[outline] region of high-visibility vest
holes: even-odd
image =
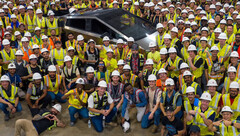
[[[216,113],[217,114],[218,104],[221,98],[222,94],[221,94],[216,91],[214,96],[212,98],[209,104],[209,108],[210,106]],[[209,94],[209,89],[208,91],[206,91],[203,93],[208,92]],[[217,116],[219,115],[215,115]]]
[[[52,57],[56,59],[58,65],[60,66],[64,64],[64,58],[66,55],[66,50],[61,48],[60,50],[60,54],[58,54],[58,52],[56,48],[52,50],[51,49],[51,53]]]
[[[226,43],[230,45],[235,41],[235,34],[233,32],[230,37],[227,39]]]
[[[179,57],[177,55],[175,59],[173,63],[171,59],[172,58],[168,58],[168,60],[167,61],[169,66],[174,66],[175,68],[173,71],[169,72],[171,76],[171,78],[178,77],[179,75],[179,66],[178,68],[180,60],[183,60]]]
[[[49,42],[51,46],[54,46],[55,44],[52,38],[50,36],[49,38]],[[62,40],[58,37],[55,38],[55,43],[56,41],[60,41]]]
[[[237,28],[237,24],[233,25],[233,33],[235,34],[240,33],[240,29]]]
[[[197,125],[200,129],[201,135],[214,135],[214,132],[210,132],[208,129],[208,127],[204,122],[203,118],[200,116],[198,112],[202,112],[201,111],[200,105],[199,107],[195,107],[195,111],[197,111],[194,118],[193,123],[193,125]],[[214,112],[214,111],[213,109],[209,107],[207,110],[207,111],[204,112],[205,118],[207,118],[211,116]]]
[[[123,91],[124,88],[124,85],[121,83],[118,84],[118,87],[116,92],[114,93],[113,94],[114,89],[112,83],[108,83],[107,86],[107,90],[109,93],[109,94],[112,98],[115,104],[116,103],[117,103],[121,100],[124,89]]]
[[[178,98],[181,97],[179,92],[175,92],[175,94],[173,98],[173,99],[172,103],[173,101],[172,106],[175,110],[177,106],[177,104],[176,106]],[[167,92],[165,91],[162,92],[162,97],[160,98],[163,98],[163,104],[165,107],[166,98],[167,96]]]
[[[132,54],[131,47],[130,49],[127,45],[125,48],[125,54],[124,61],[131,52]]]
[[[77,44],[77,40],[73,39],[73,40],[72,44],[70,40],[69,40],[65,42],[66,48],[68,49],[71,45],[75,50],[75,48]]]
[[[69,101],[68,99],[69,104],[68,108],[71,107],[78,108],[76,109],[81,109],[83,107],[77,97],[77,88],[74,89],[69,91],[73,91],[75,95],[70,95],[69,97]],[[79,99],[83,101],[84,99],[88,97],[88,94],[84,91],[82,89],[82,92],[83,93],[79,94]]]
[[[72,59],[72,65],[78,67],[77,65],[79,58],[76,56],[75,55]]]
[[[98,109],[99,110],[104,109],[107,104],[108,100],[108,94],[106,90],[104,94],[102,97],[103,100],[102,101],[101,108],[99,105],[101,101],[99,100],[98,91],[99,90],[95,91],[91,94],[93,96],[93,100],[94,106],[93,107],[94,109]],[[92,115],[96,115],[96,116],[100,115],[100,113],[96,113],[96,112],[89,111],[90,114]]]
[[[18,92],[17,93],[18,87],[11,85],[11,91],[10,89],[11,93],[11,94],[10,98],[2,87],[1,85],[0,88],[1,97],[5,100],[13,104],[14,104],[16,99],[15,98],[15,97]]]
[[[84,54],[81,53],[82,51],[86,52],[88,48],[87,45],[87,43],[84,43],[83,47],[84,46],[82,50],[82,48],[78,43],[76,46],[76,50],[78,53],[78,55],[80,59],[84,59],[85,58],[85,54],[83,53]]]
[[[192,72],[194,76],[195,75],[196,78],[198,78],[202,76],[203,72],[203,64],[201,64],[201,66],[195,70],[192,70],[191,66],[190,68]],[[201,58],[199,55],[196,55],[193,62],[193,65],[195,65],[197,61]],[[190,65],[189,61],[188,64]]]
[[[172,38],[171,45],[176,45],[176,44],[179,39],[177,37],[173,39]]]
[[[107,58],[107,54],[106,56],[107,52],[106,49],[102,46],[106,46],[104,45],[102,45],[99,47],[104,49],[102,50],[100,50],[100,59],[102,59],[102,60],[106,58]],[[111,44],[109,44],[109,49],[112,49],[113,51],[114,46]]]
[[[208,73],[209,79],[212,79],[217,80],[218,79],[219,80],[223,78],[223,73],[220,73],[216,75],[211,75],[213,64],[213,62],[211,56],[210,57],[206,59],[206,62],[208,66]],[[223,61],[223,58],[219,57],[218,58],[218,62],[220,65]]]
[[[33,54],[33,53],[32,51],[29,47],[27,51],[26,51],[23,46],[21,49],[24,55],[23,55],[22,59],[28,62],[29,62],[29,56]]]
[[[73,80],[77,77],[76,73],[77,67],[74,65],[72,65],[71,72],[71,74],[69,75],[67,66],[66,65],[63,69],[63,74],[65,75],[65,79],[67,82],[71,82]]]
[[[44,82],[47,87],[48,91],[53,92],[55,94],[57,94],[59,91],[59,87],[62,81],[62,77],[60,75],[56,74],[55,85],[54,87],[53,85],[49,75],[44,76]]]
[[[182,55],[185,62],[187,62],[189,57],[189,52],[188,54],[187,50],[185,46],[181,49],[181,55]]]
[[[10,25],[10,22],[9,17],[4,16],[4,23],[3,21],[1,17],[0,18],[0,22],[1,20],[3,24],[3,28],[5,28]],[[5,21],[5,26],[4,24]]]
[[[127,99],[129,103],[137,104],[141,102],[139,95],[142,91],[143,92],[142,90],[134,87],[133,90],[133,94],[135,94],[133,97],[135,98],[131,98],[128,92],[125,91],[124,95],[126,99]]]
[[[41,96],[41,94],[37,94],[37,91],[35,86],[33,83],[32,90],[32,95],[30,97],[31,100],[38,100]],[[42,91],[44,86],[43,83],[44,82],[41,82],[40,89]]]
[[[199,107],[201,103],[199,100],[200,99],[194,98],[194,105],[193,109],[188,98],[186,100],[185,99],[183,103],[184,107],[184,108],[187,114],[190,110],[194,110],[196,108],[194,107]],[[193,120],[189,121],[187,121],[187,125],[191,125],[189,124],[193,123]]]
[[[104,74],[105,75],[104,78],[105,82],[106,80],[106,83],[109,83],[110,73],[110,71],[106,70]],[[94,71],[94,74],[98,81],[100,81],[101,77],[101,73],[99,70],[98,72]]]
[[[114,53],[116,57],[116,59],[117,61],[121,59],[124,60],[125,54],[126,52],[124,47],[122,50],[122,55],[120,57],[120,53],[118,48],[117,47],[114,51]]]
[[[182,87],[185,83],[185,81],[183,77],[183,74],[179,75],[179,79],[178,77],[180,87],[182,88]],[[194,81],[196,77],[193,75],[192,76],[192,81]]]
[[[165,61],[165,62],[160,59],[157,65],[157,70],[160,70],[162,68],[166,69],[167,65],[167,61]]]
[[[166,87],[165,82],[168,78],[168,76],[165,81],[164,81],[164,84],[161,79],[158,79],[156,82],[156,86],[162,90],[163,91],[167,90],[166,89]]]
[[[25,17],[26,19],[26,13],[23,18],[21,14],[19,14],[18,16],[17,14],[17,18],[19,22],[20,23],[24,23]]]
[[[156,76],[157,76],[158,72],[159,71],[155,68],[154,67],[149,75],[147,75],[148,71],[148,69],[146,69],[144,70],[142,75],[143,77],[144,84],[147,83],[148,83],[148,76],[152,74]],[[145,86],[143,87],[147,87],[149,86]]]
[[[223,94],[222,96],[223,106],[228,106],[232,109],[233,113],[234,111],[232,119],[237,119],[237,118],[240,114],[240,94],[238,94],[234,99],[234,101],[231,105],[230,99],[230,95],[229,93],[227,94]]]
[[[49,52],[55,48],[55,46],[53,45],[51,45],[48,43],[47,47],[44,47],[43,43],[41,46],[40,44],[40,49],[46,48],[46,50],[47,48]]]
[[[238,129],[233,126],[229,125],[231,126],[226,126],[225,127],[224,122],[221,122],[219,126],[220,135],[223,136],[239,136],[240,133],[239,133]],[[231,122],[237,123],[237,121],[232,119],[231,118]]]
[[[125,84],[128,83],[129,83],[133,86],[135,86],[136,80],[138,76],[134,74],[131,74],[131,75],[129,80],[125,80]],[[121,76],[121,80],[123,80],[125,76],[123,73]]]
[[[32,19],[31,19],[29,15],[27,15],[24,22],[26,23],[27,26],[28,24],[28,31],[32,33],[33,33],[36,26],[36,15],[34,15]]]
[[[218,56],[222,57],[222,58],[226,57],[229,52],[230,52],[232,47],[230,45],[226,44],[225,44],[222,49],[220,46],[220,43],[217,44],[219,45],[217,45],[220,51],[219,50]],[[226,68],[229,63],[229,61],[230,57],[224,62],[224,65]]]
[[[187,97],[186,95],[186,91],[187,87],[188,87],[186,83],[184,83],[182,87],[182,94],[184,95],[183,98],[185,101]],[[195,92],[195,94],[196,96],[198,84],[196,82],[192,82],[192,84],[190,86],[194,88]]]
[[[139,53],[139,60],[138,58],[139,64],[138,62],[139,71],[141,71],[144,65],[144,55]],[[132,65],[132,53],[129,53],[127,57],[126,56],[126,61],[129,66],[131,67]]]
[[[8,61],[13,62],[16,57],[15,54],[15,50],[14,49],[10,49],[10,57],[8,54],[5,50],[4,48],[1,52],[2,57],[3,61],[4,62]],[[3,64],[3,68],[4,70],[8,70],[8,64]]]
[[[203,52],[203,50],[198,52],[199,54],[198,55],[204,60],[207,58],[208,58],[207,55],[207,53],[205,53],[206,50],[210,52],[210,50],[207,46],[204,50]],[[199,50],[203,48],[201,46]],[[203,63],[204,66],[204,61]]]
[[[164,41],[164,37],[166,33],[165,31],[162,36],[162,38],[159,37],[161,37],[160,34],[157,35],[155,39],[156,39],[158,47],[160,48],[158,49],[161,49]]]
[[[42,35],[41,34],[39,38],[36,36],[38,35],[34,35],[31,40],[33,44],[42,45],[42,38],[41,40]]]
[[[230,81],[230,78],[229,77],[225,77],[224,82],[224,84],[225,94],[229,93],[229,89],[230,83],[234,81],[238,82],[240,85],[240,81],[237,76],[236,76],[234,80],[232,81]]]
[[[36,24],[40,29],[41,27],[41,32],[43,35],[45,31],[46,23],[47,19],[44,17],[42,17],[41,21],[37,16],[36,20]]]
[[[48,19],[46,25],[48,29],[48,36],[51,36],[51,32],[50,34],[51,30],[55,29],[54,30],[56,31],[56,35],[59,35],[59,29],[58,31],[59,28],[58,23],[58,19],[53,18],[55,19],[53,21],[51,24],[50,19]]]

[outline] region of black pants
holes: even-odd
[[[41,108],[32,108],[28,105],[29,108],[31,112],[32,116],[33,117],[39,113],[40,109],[46,108],[48,105],[48,103],[49,105],[51,101],[51,97],[48,95],[47,94],[44,98],[39,101],[38,106],[42,105]],[[34,104],[35,104],[36,100],[31,100],[31,103]]]

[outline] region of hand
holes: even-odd
[[[196,114],[196,111],[192,110],[191,111],[190,109],[189,114],[194,115]]]
[[[110,110],[105,110],[105,116],[109,116],[108,115],[110,112]]]
[[[116,106],[117,110],[119,109],[121,105],[119,104]]]
[[[6,64],[10,64],[12,62],[8,61],[6,61],[2,63]]]
[[[31,107],[34,108],[38,109],[39,107],[39,106],[35,104]]]
[[[208,51],[206,50],[203,52],[208,53]]]
[[[65,88],[64,94],[68,92],[67,88],[66,90]]]
[[[202,49],[199,49],[199,51],[202,51]]]
[[[219,126],[222,121],[223,120],[218,120],[220,121],[213,122],[214,127],[215,126]]]
[[[11,108],[11,112],[12,114],[16,113],[16,109],[15,106],[12,110]]]
[[[200,112],[197,113],[203,118],[205,118],[205,117],[204,113]]]
[[[192,60],[192,58],[190,57],[188,57],[188,61],[191,62]]]
[[[223,119],[224,125],[228,127],[229,126],[232,124],[232,121],[230,121]]]
[[[27,76],[30,78],[33,76],[33,73],[32,73]]]
[[[123,116],[122,119],[121,123],[124,124],[125,120],[125,118]]]
[[[138,75],[139,79],[140,78],[142,77],[142,73],[141,71]]]
[[[148,118],[149,120],[153,119],[153,114],[151,113]]]
[[[32,82],[30,82],[28,87],[32,89],[33,85]]]
[[[11,110],[15,107],[10,103],[9,102],[8,106]]]
[[[36,100],[35,105],[37,105],[38,107],[39,101],[40,100]]]

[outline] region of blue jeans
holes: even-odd
[[[6,104],[0,103],[0,109],[5,113],[3,114],[9,115],[9,111],[7,109],[8,105]],[[17,113],[18,112],[22,111],[22,107],[20,103],[21,102],[19,102],[16,108]],[[13,104],[12,104],[13,106],[15,105]]]
[[[161,110],[159,109],[158,108],[154,114],[154,115],[153,119],[150,120],[148,119],[150,114],[152,113],[150,112],[149,112],[143,116],[141,124],[142,129],[143,128],[148,128],[149,127],[151,122],[154,120],[154,123],[157,127],[160,123],[160,118]]]
[[[58,102],[63,103],[64,103],[68,100],[63,100],[60,98],[64,95],[63,94],[59,92],[56,94],[53,92],[48,91],[47,94],[51,96],[51,100],[55,100],[55,98]]]
[[[102,114],[100,115],[91,117],[92,123],[94,127],[97,132],[102,132],[103,130],[103,116]],[[110,123],[112,120],[112,119],[115,115],[117,111],[117,109],[115,106],[110,113],[109,113],[107,117],[106,115],[105,121],[106,123]],[[104,109],[109,109],[109,106],[108,106]]]
[[[89,117],[88,114],[88,110],[84,107],[80,108],[82,109],[78,109],[76,108],[71,106],[71,107],[68,108],[71,122],[75,122],[76,120],[75,116],[74,118],[75,113],[78,113],[80,117],[81,116],[84,118],[88,118]]]

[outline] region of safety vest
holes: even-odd
[[[208,73],[209,79],[212,79],[217,80],[218,79],[219,80],[223,78],[223,73],[220,73],[216,75],[211,75],[213,64],[213,62],[211,56],[210,57],[206,59],[206,62],[208,66]],[[219,57],[218,58],[218,62],[220,65],[223,61],[223,58]]]
[[[135,86],[136,80],[138,76],[134,75],[136,74],[132,74],[131,73],[130,78],[129,80],[125,80],[125,83],[123,84],[129,83],[133,86]],[[123,73],[121,76],[121,80],[123,80],[125,76]]]
[[[75,50],[75,48],[77,44],[77,40],[73,39],[73,42],[72,42],[69,40],[65,42],[65,44],[67,48],[68,49],[71,45]]]
[[[221,94],[216,91],[214,96],[212,98],[209,104],[209,108],[210,107],[217,113],[218,104],[221,98],[222,94]],[[206,91],[203,93],[208,92],[209,94],[209,89],[208,91]]]
[[[201,46],[199,50],[202,49],[202,51],[199,51],[198,54],[204,61],[207,57],[208,59],[207,55],[206,51],[205,53],[206,50],[210,52],[210,49],[207,47],[203,50]],[[209,55],[209,57],[210,57],[210,56]],[[204,64],[203,65],[204,67]]]
[[[165,82],[168,78],[168,76],[165,81],[164,80],[164,84],[161,79],[159,79],[156,81],[156,85],[160,90],[165,91],[166,91],[166,87]]]
[[[3,28],[5,28],[10,25],[10,22],[9,17],[4,16],[3,19],[4,17],[4,22],[3,20],[0,16],[0,22],[1,20],[3,24]],[[5,21],[5,26],[4,24]]]
[[[102,45],[99,47],[104,49],[100,50],[100,59],[102,60],[106,58],[107,58],[107,54],[106,56],[107,52],[106,49],[102,46],[104,46],[106,45]],[[109,49],[112,49],[113,51],[114,46],[111,44],[109,44]]]
[[[46,46],[44,47],[43,43],[41,46],[40,44],[40,49],[46,48],[49,52],[54,49],[55,49],[55,46],[48,43],[47,48]]]
[[[237,24],[233,25],[233,33],[235,34],[240,33],[240,29],[237,28]]]
[[[189,57],[189,52],[188,54],[187,50],[185,46],[181,49],[181,53],[185,62],[187,62]]]
[[[72,59],[72,65],[76,67],[79,67],[77,66],[79,58],[76,56],[75,55]]]
[[[219,50],[218,56],[222,57],[222,58],[226,57],[229,52],[230,52],[232,47],[230,45],[226,44],[225,44],[222,49],[220,46],[220,43],[218,43],[218,47],[220,51]],[[229,61],[230,57],[224,62],[224,65],[226,68],[229,63]]]
[[[238,129],[233,126],[229,125],[231,126],[226,126],[225,127],[224,122],[221,122],[219,126],[220,135],[223,136],[239,136],[239,132]],[[231,118],[231,122],[237,123],[237,121],[232,119]]]
[[[167,65],[167,61],[165,61],[165,62],[160,59],[157,65],[157,70],[160,70],[162,68],[166,69]]]
[[[144,55],[139,53],[138,64],[139,71],[141,71],[143,69],[144,63]],[[132,66],[132,53],[129,53],[127,57],[126,58],[127,63],[131,68]]]
[[[231,82],[235,81],[239,83],[240,83],[240,81],[237,76],[236,76],[234,80],[232,81],[230,81],[230,78],[229,77],[225,77],[224,82],[224,87],[226,95],[228,92],[229,94],[229,90],[230,82]]]
[[[36,36],[38,35],[34,35],[31,40],[33,44],[42,45],[42,38],[41,40],[42,35],[41,34],[39,38]]]
[[[104,73],[105,76],[104,79],[106,82],[107,83],[109,83],[110,71],[106,70]],[[100,81],[101,77],[101,72],[99,71],[94,71],[94,74],[98,81]]]
[[[9,98],[6,92],[2,87],[1,85],[0,87],[0,91],[2,98],[6,101],[14,104],[16,99],[15,98],[15,97],[18,92],[17,93],[18,87],[11,85],[10,89],[11,88],[10,92],[11,90],[11,95]]]
[[[153,106],[155,106],[157,102],[158,94],[162,92],[161,91],[157,86],[156,89],[154,91],[154,98],[152,104],[153,102]],[[146,88],[146,98],[148,101],[148,103],[152,103],[150,102],[149,101],[149,94],[150,88]]]
[[[71,72],[70,76],[68,73],[68,69],[66,65],[63,69],[63,72],[65,76],[66,81],[70,82],[76,78],[77,77],[76,73],[77,67],[74,65],[72,65]]]
[[[21,14],[19,14],[18,16],[17,14],[17,18],[19,22],[20,23],[24,23],[25,17],[26,19],[26,13],[23,18]]]
[[[58,37],[55,38],[55,42],[50,36],[49,38],[49,43],[51,46],[55,46],[54,45],[56,41],[60,41],[62,40]]]
[[[227,39],[226,43],[230,45],[235,41],[235,34],[233,34],[235,33],[231,34],[229,38]]]
[[[40,66],[44,69],[42,69],[45,74],[46,70],[47,69],[45,69],[43,64],[45,60],[43,59],[45,58],[41,58],[40,61]],[[49,65],[54,65],[54,58],[51,57],[50,60],[51,64]]]
[[[157,44],[159,46],[159,49],[161,49],[164,41],[164,36],[165,36],[166,32],[163,33],[163,35],[161,37],[159,33],[156,37]],[[162,38],[161,38],[162,37]]]
[[[179,92],[175,92],[175,94],[173,98],[172,104],[171,104],[174,109],[176,109],[177,106],[176,106],[178,98],[179,98],[180,94]],[[163,103],[164,107],[167,99],[166,98],[167,96],[168,98],[167,93],[168,92],[164,91],[162,93]]]
[[[56,48],[52,50],[51,49],[51,53],[52,57],[56,59],[58,65],[60,66],[64,64],[64,58],[66,55],[66,50],[61,48],[60,50],[60,54],[58,54],[58,52]]]
[[[87,77],[83,78],[83,79],[85,83],[85,84],[89,84],[89,79],[88,81]],[[93,80],[93,85],[95,85],[98,81],[96,77],[94,77]]]
[[[186,95],[186,91],[187,87],[188,87],[186,83],[184,83],[182,87],[182,94],[184,95],[183,98],[185,101],[187,97]],[[196,95],[198,84],[196,82],[192,82],[192,84],[190,86],[194,88],[195,92],[195,96]]]
[[[56,35],[59,35],[59,32],[58,27],[59,29],[58,23],[58,19],[55,19],[55,17],[52,23],[51,23],[49,18],[47,21],[48,35],[49,36],[51,36],[51,32],[50,34],[51,30],[55,29],[54,30],[56,31]]]
[[[201,64],[201,66],[195,70],[192,70],[191,66],[190,68],[193,73],[193,76],[194,74],[196,78],[200,78],[202,76],[203,72],[203,64]],[[197,61],[201,58],[199,55],[196,55],[193,62],[193,65],[195,65]],[[190,65],[189,61],[188,64]]]
[[[41,94],[38,94],[36,88],[34,84],[33,83],[32,90],[32,95],[30,97],[31,100],[38,100],[41,96]],[[44,82],[41,82],[40,89],[42,91],[44,86],[43,83]]]
[[[99,106],[101,101],[99,100],[98,91],[97,89],[96,91],[94,91],[91,95],[93,96],[93,100],[94,106],[93,107],[94,109],[98,109],[99,110],[104,109],[107,104],[108,100],[108,94],[106,90],[104,94],[102,97],[103,101],[102,99],[102,103],[101,106]],[[90,114],[92,115],[96,115],[96,116],[100,115],[100,113],[96,113],[96,112],[89,111]]]
[[[28,27],[28,31],[31,33],[33,33],[36,26],[36,15],[34,15],[32,19],[31,19],[29,15],[28,16],[27,14],[25,19],[27,20],[25,21]]]
[[[78,43],[76,46],[76,50],[78,53],[80,59],[84,59],[85,58],[84,54],[85,56],[84,52],[83,54],[81,53],[82,51],[86,52],[87,50],[87,43],[83,43],[85,44],[82,46],[84,46],[82,50],[82,48]]]
[[[197,111],[194,118],[193,123],[193,125],[197,125],[200,129],[201,133],[201,135],[205,136],[203,135],[211,135],[213,136],[214,134],[214,132],[210,132],[208,129],[208,127],[204,122],[203,118],[197,113],[200,112],[201,112],[201,108],[199,107],[195,107],[195,111]],[[211,116],[214,112],[214,111],[213,109],[209,107],[207,110],[207,111],[204,112],[205,117],[207,118]]]
[[[181,74],[181,76],[180,74],[178,78],[180,87],[181,89],[182,87],[185,83],[185,81],[183,77],[183,74]],[[192,81],[194,81],[196,77],[193,75],[192,76]]]
[[[27,50],[27,52],[23,46],[21,49],[24,55],[23,55],[22,59],[28,62],[29,62],[29,56],[34,53],[32,51],[30,48],[29,46]]]
[[[139,17],[140,17],[141,13],[140,9],[135,10],[135,8],[131,8],[130,10],[130,14],[131,13]]]
[[[41,34],[44,34],[45,30],[46,24],[47,19],[44,17],[42,17],[41,21],[37,16],[36,21],[37,25],[40,29],[41,27]]]
[[[223,94],[222,96],[223,106],[228,106],[232,109],[233,113],[234,111],[232,119],[237,119],[237,118],[240,114],[240,94],[238,94],[234,99],[234,101],[231,105],[230,99],[230,95],[229,93],[227,94]]]
[[[114,53],[116,57],[116,59],[117,61],[121,59],[124,60],[125,54],[126,52],[124,47],[122,50],[122,55],[120,57],[120,53],[118,48],[116,48],[114,52]]]
[[[140,99],[139,94],[144,91],[140,90],[142,89],[133,88],[133,92],[134,90],[133,94],[135,94],[133,100],[131,98],[128,92],[126,92],[126,90],[124,95],[126,99],[127,99],[129,103],[137,104],[141,102]]]
[[[184,103],[184,108],[187,114],[190,110],[194,110],[196,108],[194,107],[199,107],[201,103],[199,100],[200,99],[194,98],[194,105],[193,109],[188,98],[185,100],[184,99],[183,105]],[[193,120],[189,121],[187,121],[187,125],[189,125],[193,123]]]
[[[176,37],[173,39],[172,38],[171,45],[176,45],[176,44],[179,39]]]
[[[69,99],[68,102],[69,100],[69,104],[68,108],[71,107],[78,108],[76,109],[81,109],[83,107],[77,97],[77,88],[74,89],[69,91],[73,91],[75,95],[71,95],[70,94]],[[86,92],[82,90],[82,92],[83,93],[79,94],[79,99],[83,101],[84,101],[84,99],[88,97],[87,93]]]
[[[118,84],[117,92],[113,93],[114,89],[112,83],[108,83],[107,86],[107,90],[112,98],[114,102],[114,103],[118,103],[120,101],[124,90],[122,89],[124,89],[124,85],[121,83]]]
[[[10,49],[10,57],[8,54],[5,50],[4,48],[1,52],[2,57],[3,61],[4,62],[8,61],[13,62],[16,57],[15,54],[15,50],[14,49]],[[8,70],[8,64],[3,64],[3,68],[4,70]]]
[[[127,45],[127,47],[125,47],[125,52],[124,61],[131,52],[132,54],[131,47],[130,49]]]
[[[167,61],[169,66],[173,66],[176,68],[174,70],[170,72],[171,78],[178,77],[179,75],[179,66],[178,68],[180,60],[183,60],[179,57],[177,55],[175,59],[173,63],[171,59],[172,58],[168,58],[168,60]]]
[[[87,57],[88,55],[88,60],[90,60],[94,59],[94,60],[98,61],[98,58],[95,57],[98,56],[99,53],[97,48],[94,48],[94,53],[96,54],[90,54],[89,50],[86,51]],[[95,65],[95,63],[86,62],[88,63],[86,64],[90,64]],[[90,58],[91,58],[92,59],[90,59]]]
[[[148,70],[149,69],[145,69],[143,72],[143,73],[142,77],[143,75],[144,85],[146,85],[146,82],[148,85],[148,76],[152,74],[156,76],[157,76],[157,74],[158,72],[156,68],[153,68],[150,74],[148,75],[147,76]],[[148,87],[149,86],[144,86],[144,87]]]
[[[61,84],[62,78],[60,75],[56,74],[55,85],[54,87],[53,84],[51,80],[49,75],[44,76],[44,82],[48,89],[48,91],[53,92],[56,94],[58,93],[60,84]]]

